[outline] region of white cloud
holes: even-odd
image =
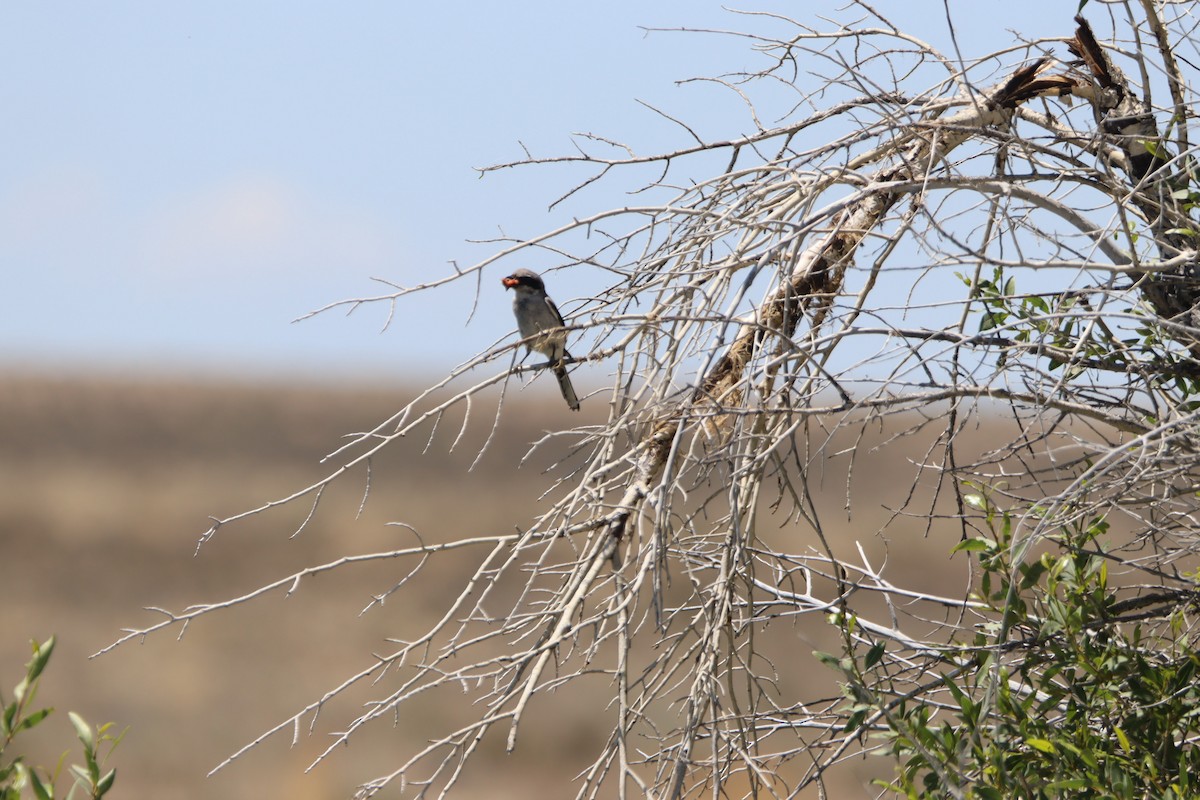
[[[151,215],[143,224],[138,258],[144,268],[161,276],[190,280],[201,277],[244,276],[326,272],[379,273],[395,268],[398,246],[389,227],[363,211],[314,200],[303,191],[279,179],[260,175],[239,175],[200,190]]]

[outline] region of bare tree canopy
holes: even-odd
[[[596,182],[652,174],[625,206],[590,214],[537,237],[500,242],[493,256],[428,283],[329,307],[383,304],[393,312],[450,282],[476,282],[480,303],[501,303],[499,280],[517,267],[539,262],[564,314],[577,388],[607,372],[607,387],[580,393],[586,422],[531,445],[562,456],[527,527],[512,533],[437,532],[399,551],[358,555],[278,579],[245,596],[171,613],[120,641],[144,637],[273,591],[300,591],[311,575],[369,560],[395,560],[416,575],[450,550],[474,552],[476,568],[435,624],[331,683],[330,691],[262,735],[304,729],[349,686],[375,681],[379,697],[333,738],[323,759],[374,720],[401,717],[413,697],[452,685],[478,713],[467,726],[441,731],[359,788],[363,798],[401,784],[416,796],[449,794],[489,733],[514,748],[538,698],[585,681],[612,733],[573,787],[579,797],[791,796],[820,788],[830,768],[867,750],[892,756],[897,778],[881,790],[913,796],[1089,796],[1188,796],[1195,722],[1196,418],[1200,347],[1195,210],[1200,198],[1190,138],[1197,36],[1192,2],[1085,2],[1055,40],[997,41],[990,55],[944,54],[861,2],[840,23],[746,14],[744,38],[763,67],[713,78],[745,101],[757,129],[736,138],[710,142],[680,121],[683,146],[650,156],[600,136],[580,137],[575,154],[496,165],[489,170],[567,162],[589,172],[561,201]],[[328,485],[368,471],[373,457],[404,436],[454,448],[471,430],[500,430],[511,386],[546,373],[546,363],[516,363],[526,344],[512,336],[458,367],[388,419],[328,455],[329,475],[295,494],[215,523],[203,541],[248,518],[319,499]],[[962,582],[937,588],[897,584],[871,542],[903,547],[917,537],[962,567]],[[907,440],[925,448],[886,488],[855,483],[857,464]],[[814,657],[832,668],[842,692],[793,693],[780,678]],[[886,502],[887,520],[851,542],[826,536],[831,513],[858,518]],[[840,652],[812,655],[814,630],[835,631]],[[788,108],[776,123],[759,115],[759,93]],[[582,300],[563,302],[578,277],[601,288]]]

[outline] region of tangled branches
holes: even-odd
[[[583,217],[539,237],[508,242],[492,258],[431,284],[354,302],[404,303],[446,282],[476,279],[536,251],[558,254],[557,286],[577,275],[602,276],[602,289],[566,315],[574,352],[613,371],[611,387],[585,401],[585,409],[607,404],[607,417],[573,433],[546,495],[548,507],[518,534],[454,538],[360,558],[409,560],[428,570],[447,549],[476,551],[475,570],[436,622],[263,735],[297,729],[350,686],[370,681],[387,689],[331,743],[324,757],[375,719],[400,715],[415,696],[445,686],[462,686],[480,714],[360,788],[367,797],[398,781],[421,795],[449,793],[489,733],[502,730],[510,750],[538,698],[574,681],[604,688],[595,710],[612,720],[609,739],[579,775],[578,796],[696,796],[715,791],[786,797],[823,782],[831,767],[880,742],[903,762],[896,791],[935,784],[950,797],[985,779],[991,744],[965,754],[957,735],[930,739],[936,721],[994,744],[1013,713],[1099,725],[1100,705],[1080,705],[1060,659],[1088,660],[1076,636],[1099,636],[1126,656],[1181,668],[1170,654],[1190,643],[1194,604],[1197,389],[1193,208],[1200,199],[1188,138],[1190,94],[1171,49],[1192,35],[1185,6],[1169,4],[1170,20],[1143,2],[1124,49],[1102,44],[1085,20],[1058,41],[1033,43],[960,65],[861,5],[861,22],[820,32],[794,20],[771,19],[782,34],[749,37],[768,66],[719,80],[749,100],[758,87],[785,88],[792,108],[781,123],[738,137],[647,157],[597,138],[568,159],[595,170],[581,185],[653,164],[662,171],[638,192],[647,202]],[[484,407],[503,425],[503,387],[532,368],[505,366],[521,345],[515,341],[483,352],[378,426],[331,454],[329,476],[283,500],[216,523],[212,530],[320,493],[401,437],[435,431],[455,410],[466,409],[457,441]],[[913,518],[944,552],[971,563],[965,584],[934,589],[902,586],[862,543],[832,540],[819,477],[843,463],[847,510],[861,514],[900,490],[878,536],[898,543]],[[787,684],[798,633],[833,623],[842,654],[819,657],[836,671],[844,692],[809,696]],[[856,464],[906,438],[927,448],[886,486],[854,486]],[[247,597],[170,614],[132,639],[302,581],[339,561],[284,578]],[[1027,754],[1058,752],[1048,731],[1012,733]],[[687,175],[689,160],[719,154],[726,167],[708,178]],[[980,439],[970,431],[1005,415],[1004,434]],[[1150,102],[1156,74],[1169,86],[1170,108]],[[1034,757],[1019,785],[1046,785]],[[1119,56],[1143,77],[1137,85],[1114,63]],[[1197,733],[1186,726],[1163,734],[1185,740]]]

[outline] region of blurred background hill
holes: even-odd
[[[306,580],[290,598],[281,589],[242,607],[196,620],[178,642],[172,632],[87,660],[128,627],[144,627],[158,619],[148,606],[179,610],[190,604],[228,600],[301,569],[348,555],[393,549],[413,542],[406,522],[427,539],[511,531],[537,514],[549,453],[515,468],[533,440],[578,421],[538,385],[508,400],[493,444],[474,471],[467,472],[491,421],[474,423],[464,444],[447,453],[458,424],[447,425],[425,454],[426,440],[399,442],[374,463],[370,499],[359,514],[365,483],[361,474],[328,491],[312,523],[292,539],[311,505],[307,501],[269,518],[223,529],[196,553],[197,540],[212,516],[235,513],[290,494],[326,474],[318,460],[343,437],[384,420],[412,394],[413,388],[375,385],[331,387],[279,382],[81,377],[24,373],[0,378],[0,575],[7,595],[0,607],[0,680],[9,692],[29,656],[28,641],[58,635],[59,647],[44,680],[41,699],[59,708],[35,741],[46,764],[74,742],[64,712],[75,709],[91,722],[112,721],[131,730],[116,754],[117,797],[194,798],[347,798],[357,782],[388,770],[427,739],[422,729],[472,712],[453,698],[428,698],[393,726],[379,727],[311,772],[303,770],[324,745],[323,735],[272,739],[209,779],[204,774],[258,734],[294,713],[387,649],[386,639],[414,632],[456,594],[456,575],[474,566],[474,554],[445,557],[427,579],[360,617],[359,611],[403,576],[411,565],[389,562],[346,568]],[[888,565],[895,580],[955,594],[962,589],[960,566],[947,557],[958,533],[929,536],[893,525],[888,543],[875,535],[906,488],[888,484],[900,460],[924,453],[928,437],[918,436],[856,464],[855,484],[872,492],[846,522],[844,470],[832,456],[823,498],[831,538],[850,555],[858,541]],[[493,741],[460,796],[503,797],[564,796],[571,778],[609,729],[603,711],[575,688],[555,696],[552,712],[532,715],[514,756]],[[833,677],[810,657],[813,649],[837,650],[831,628],[813,617],[776,656],[783,690],[827,685],[834,696]],[[866,780],[889,771],[883,759],[849,764],[833,797],[874,797]],[[863,453],[888,434],[876,430],[858,444]]]
[[[395,564],[321,576],[286,601],[281,591],[214,624],[197,623],[178,644],[171,633],[88,662],[87,656],[117,638],[121,627],[158,621],[144,606],[180,609],[188,604],[228,599],[300,569],[348,555],[411,545],[411,534],[385,524],[400,519],[420,530],[494,530],[507,517],[515,522],[537,486],[536,472],[481,467],[467,475],[476,451],[463,448],[449,455],[443,443],[421,458],[422,441],[376,460],[372,497],[358,516],[365,482],[360,479],[327,491],[312,525],[290,540],[311,504],[296,505],[290,529],[280,529],[278,519],[222,531],[196,555],[196,543],[211,514],[231,514],[289,494],[327,472],[316,462],[347,434],[386,419],[406,394],[398,388],[363,386],[343,389],[241,381],[193,383],[120,377],[67,377],[29,374],[0,378],[0,574],[7,596],[0,609],[0,677],[9,692],[29,656],[28,641],[58,635],[59,645],[43,686],[41,700],[60,709],[39,737],[60,749],[73,741],[64,711],[77,710],[92,722],[111,720],[132,729],[116,755],[119,796],[182,798],[340,797],[349,795],[372,755],[367,746],[306,778],[300,773],[321,743],[307,740],[290,753],[283,739],[208,781],[203,774],[240,746],[369,662],[372,651],[437,611],[444,586],[428,588],[426,607],[386,606],[358,620],[357,612],[404,572]],[[518,447],[512,436],[531,438],[535,421],[556,418],[554,409],[506,417],[517,426],[498,434],[495,452],[508,454]],[[385,731],[374,754],[379,770],[402,747]],[[398,734],[409,744],[422,741],[419,722],[409,720]],[[41,753],[53,764],[59,751]]]

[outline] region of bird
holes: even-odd
[[[503,286],[514,291],[513,310],[520,335],[528,340],[527,350],[534,350],[548,357],[563,397],[572,411],[579,411],[580,404],[565,367],[565,360],[572,359],[565,346],[567,334],[564,321],[557,307],[547,294],[542,277],[532,270],[521,268],[502,279]]]

